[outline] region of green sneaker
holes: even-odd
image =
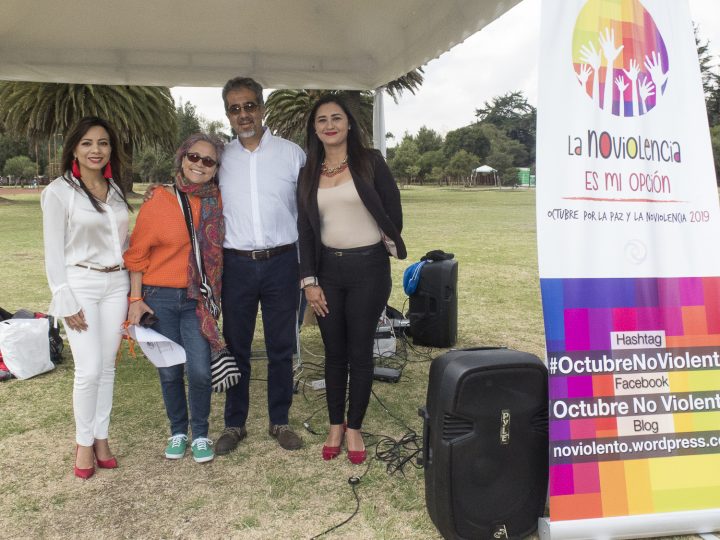
[[[192,441],[191,449],[194,461],[198,463],[208,462],[214,459],[214,452],[212,448],[213,442],[207,438],[199,438]]]
[[[169,459],[180,459],[184,456],[187,446],[188,437],[183,434],[176,434],[169,438],[165,451],[165,457]]]

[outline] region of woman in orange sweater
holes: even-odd
[[[158,318],[151,327],[185,348],[186,363],[158,369],[162,391],[171,430],[165,452],[167,459],[182,459],[187,448],[189,423],[192,430],[191,452],[196,463],[214,459],[212,443],[208,436],[211,395],[211,356],[230,356],[215,321],[218,315],[222,269],[222,249],[224,230],[221,202],[216,177],[223,146],[215,137],[199,133],[191,136],[180,146],[175,157],[177,172],[174,186],[155,189],[151,198],[141,208],[124,259],[130,274],[131,287],[128,319],[131,324],[139,324],[146,312]],[[192,219],[187,222],[183,209],[183,198],[187,201]],[[188,378],[188,397],[185,393],[184,372]],[[202,258],[196,259],[194,246],[199,248]],[[197,242],[191,242],[191,229]],[[188,419],[188,398],[190,411]]]

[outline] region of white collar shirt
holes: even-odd
[[[257,149],[250,151],[244,148],[237,138],[226,145],[219,173],[219,183],[223,201],[223,212],[226,228],[224,243],[225,248],[244,250],[268,249],[294,243],[298,240],[296,191],[299,170],[305,164],[305,154],[299,146],[292,142],[273,135],[266,127]]]
[[[52,294],[52,301],[48,311],[51,315],[63,317],[75,314],[80,310],[80,305],[68,284],[66,269],[79,264],[102,267],[123,266],[122,254],[128,248],[128,209],[111,179],[106,201],[100,203],[105,211],[101,213],[94,208],[88,197],[80,188],[77,180],[71,176],[74,187],[61,177],[50,183],[41,193],[41,205],[43,213],[43,234],[46,273]]]

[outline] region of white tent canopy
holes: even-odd
[[[482,177],[491,176],[492,178],[492,185],[499,186],[499,179],[497,174],[497,170],[488,165],[483,165],[474,169],[471,175],[470,180],[470,185],[477,185],[481,182],[479,182],[478,176],[484,176]]]
[[[106,0],[2,0],[0,7],[0,79],[51,82],[180,86],[221,86],[233,75],[253,76],[267,88],[297,88],[374,89],[431,60],[461,42],[515,5],[521,0],[267,0],[258,3],[247,0],[214,0],[210,3],[185,0],[126,0],[113,2]]]

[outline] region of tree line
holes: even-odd
[[[530,168],[534,173],[535,162],[536,108],[529,104],[522,92],[516,91],[492,98],[475,111],[476,122],[449,132],[443,137],[437,132],[425,126],[421,127],[416,135],[405,134],[397,146],[388,150],[388,162],[393,173],[398,180],[407,183],[465,184],[490,183],[495,184],[496,180],[503,185],[515,185],[517,181],[517,167]],[[488,165],[497,171],[497,177],[493,176],[484,181],[471,172],[481,165]]]

